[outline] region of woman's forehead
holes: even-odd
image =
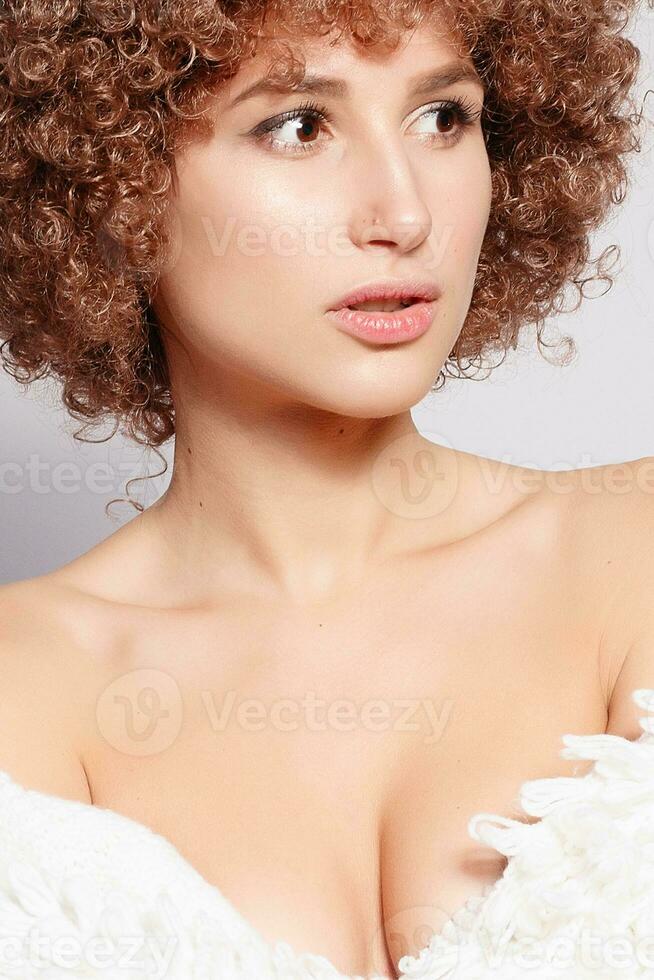
[[[323,36],[307,35],[292,40],[276,36],[259,40],[254,54],[242,62],[229,84],[230,88],[243,90],[249,81],[261,80],[261,90],[278,83],[282,89],[287,85],[297,85],[315,76],[329,74],[352,77],[352,73],[365,66],[386,67],[392,70],[398,80],[400,72],[406,72],[407,77],[425,67],[458,58],[467,61],[466,53],[457,48],[452,32],[434,18],[402,33],[392,48],[382,45],[363,45],[350,35],[334,30]]]

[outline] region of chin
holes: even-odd
[[[347,371],[340,374],[333,389],[315,394],[307,400],[317,408],[347,417],[366,419],[382,418],[401,414],[408,411],[422,400],[428,393],[438,374],[438,368],[433,374],[425,371],[423,366],[420,371],[416,370],[412,375],[410,369],[400,376],[395,373],[385,376],[383,372],[369,372],[364,384],[361,378],[348,377]]]

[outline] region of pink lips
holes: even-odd
[[[379,344],[395,343],[414,339],[425,333],[433,321],[435,310],[435,301],[417,303],[405,309],[391,312],[357,311],[346,308],[327,312],[327,316],[336,321],[339,328],[352,335]]]
[[[326,314],[339,328],[352,335],[377,344],[397,343],[417,338],[427,330],[433,321],[436,302],[440,295],[439,287],[431,281],[417,278],[403,279],[387,279],[363,284],[341,298]],[[372,310],[368,311],[353,310],[348,307],[370,301],[390,299],[412,304],[393,311]]]

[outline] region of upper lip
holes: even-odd
[[[432,301],[440,297],[440,289],[433,281],[417,277],[415,278],[390,278],[372,281],[361,284],[343,296],[331,306],[329,310],[337,310],[349,306],[369,301],[394,299],[403,300],[417,299],[423,301]]]

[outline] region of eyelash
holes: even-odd
[[[330,124],[333,118],[327,107],[308,100],[296,108],[264,121],[255,128],[251,134],[255,141],[263,143],[272,148],[277,145],[282,148],[282,152],[294,155],[314,152],[315,143],[295,146],[287,142],[275,140],[271,133],[283,126],[286,122],[299,118],[308,118],[315,122]],[[453,98],[433,103],[418,119],[448,110],[453,112],[459,125],[459,131],[452,137],[448,134],[427,136],[428,141],[444,142],[449,145],[458,142],[466,128],[472,127],[482,113],[473,104],[462,98]]]

